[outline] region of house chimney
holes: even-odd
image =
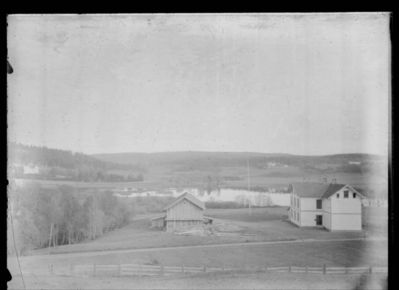
[[[333,178],[331,183],[334,184],[336,184],[336,178]]]

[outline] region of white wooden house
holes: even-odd
[[[190,227],[202,225],[206,222],[210,222],[208,221],[211,220],[203,215],[205,208],[204,203],[196,198],[192,195],[188,193],[184,193],[178,197],[175,201],[163,209],[163,214],[155,217],[151,220],[151,227],[157,228],[164,229],[169,232],[182,230],[189,229]]]
[[[342,230],[355,231],[362,229],[362,207],[361,200],[364,196],[352,187],[350,185],[338,184],[308,183],[296,183],[292,185],[289,215],[290,221],[298,226],[303,227],[315,226],[327,228],[330,231]]]

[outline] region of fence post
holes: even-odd
[[[50,269],[50,274],[53,275],[54,274],[53,269],[53,264],[50,264],[49,271]]]
[[[185,273],[185,268],[183,263],[182,268],[182,273]]]
[[[265,267],[265,272],[269,271],[268,270],[268,267],[266,265]]]
[[[204,265],[203,267],[203,271],[206,272],[206,266]]]
[[[74,265],[72,264],[70,264],[70,275],[73,276],[74,272]]]
[[[121,276],[121,264],[118,264],[118,271],[117,275],[120,276]]]
[[[324,264],[323,267],[323,274],[326,274],[326,264]]]
[[[94,262],[93,267],[93,276],[96,276],[96,265]]]
[[[305,271],[307,274],[308,272],[308,266],[306,264]]]
[[[348,271],[348,266],[345,266],[345,274],[348,274],[349,270]]]
[[[372,270],[372,266],[370,266],[369,268],[369,272],[371,275],[373,271]]]
[[[288,272],[291,272],[291,264],[288,269]]]

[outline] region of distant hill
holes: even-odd
[[[320,156],[305,156],[277,153],[237,152],[207,152],[193,151],[149,153],[130,153],[98,154],[90,155],[63,150],[12,143],[9,143],[8,150],[9,175],[18,178],[95,182],[146,182],[134,186],[183,187],[195,187],[208,189],[224,187],[237,188],[247,188],[249,168],[251,177],[251,188],[263,188],[275,186],[284,186],[290,182],[310,179],[319,181],[324,178],[333,179],[353,184],[361,184],[373,182],[385,182],[386,178],[387,158],[370,154],[340,154]]]
[[[143,153],[125,153],[103,154],[95,154],[94,157],[104,161],[125,164],[140,164],[147,167],[156,166],[177,166],[188,166],[199,169],[208,166],[226,167],[227,166],[247,166],[247,161],[253,167],[261,167],[259,168],[269,167],[294,166],[304,168],[313,168],[321,170],[326,169],[335,169],[339,168],[344,171],[354,171],[358,168],[373,164],[384,162],[384,157],[378,155],[354,153],[355,154],[341,154],[318,156],[305,156],[288,154],[272,153],[240,152],[209,152],[187,151],[185,152]]]
[[[10,171],[8,172],[16,177],[25,177],[36,178],[90,181],[124,181],[127,179],[135,181],[137,179],[142,180],[142,177],[132,176],[133,173],[142,172],[142,169],[132,164],[125,164],[109,162],[81,153],[44,147],[32,146],[11,142],[8,145],[8,160]],[[115,172],[123,172],[120,174],[115,174]]]
[[[196,187],[205,190],[217,189],[222,187],[240,189],[246,189],[249,185],[248,175],[250,174],[250,185],[252,189],[258,189],[262,191],[275,190],[282,190],[291,182],[300,182],[304,180],[319,182],[329,182],[334,180],[359,186],[364,184],[385,183],[387,172],[387,159],[382,156],[367,154],[341,154],[318,156],[305,156],[275,153],[237,152],[210,152],[187,151],[183,152],[94,154],[93,156],[104,161],[125,164],[136,164],[146,169],[146,181],[156,184],[162,184],[166,187],[182,188],[187,187]]]

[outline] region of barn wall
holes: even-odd
[[[151,223],[151,227],[156,228],[161,228],[159,229],[163,228],[164,220],[165,219],[155,219],[157,220],[152,220]]]
[[[173,207],[168,209],[167,212],[167,219],[170,220],[202,220],[203,218],[203,210],[196,206],[192,203],[189,201],[185,199],[181,201]]]
[[[203,221],[201,220],[168,220],[166,226],[166,231],[169,232],[185,230],[187,230],[195,226],[198,226],[203,225]]]

